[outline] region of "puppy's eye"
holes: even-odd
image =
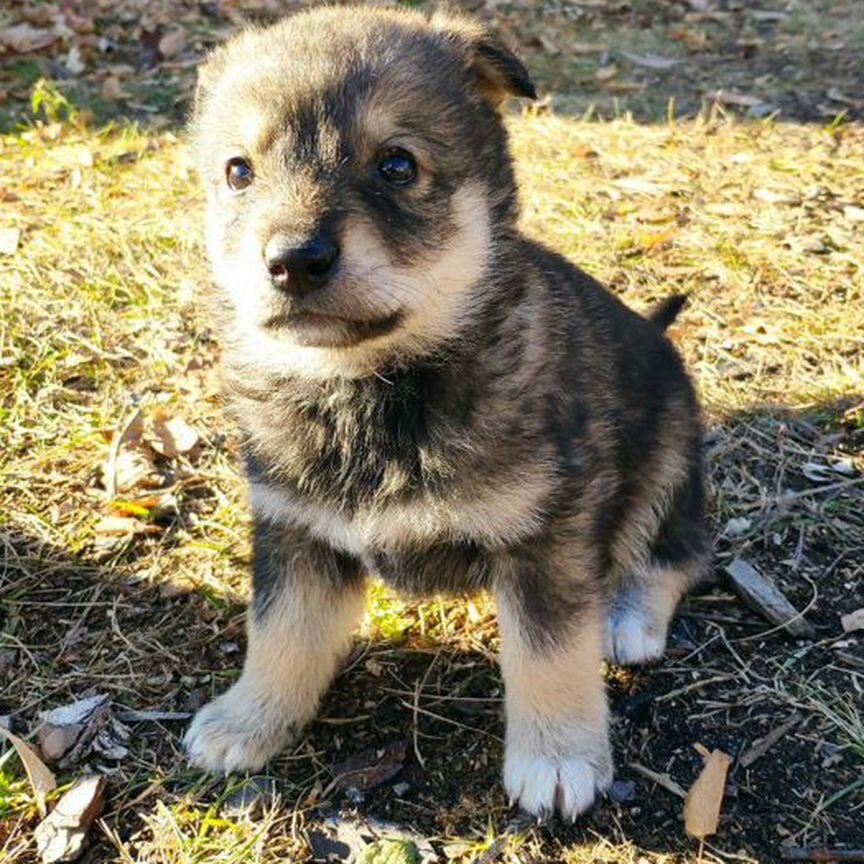
[[[417,165],[413,156],[407,151],[401,148],[393,148],[385,153],[377,167],[377,172],[384,180],[393,185],[409,185],[417,176]]]
[[[253,181],[254,173],[251,164],[247,159],[240,157],[234,157],[227,162],[226,167],[226,180],[227,184],[232,190],[239,191],[249,187]]]

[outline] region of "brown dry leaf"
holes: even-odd
[[[609,81],[618,74],[618,67],[614,64],[610,64],[605,66],[601,66],[595,73],[596,80],[603,82]]]
[[[732,758],[721,750],[713,750],[707,755],[703,769],[688,793],[684,805],[684,814],[685,830],[689,836],[701,839],[715,834],[717,830],[725,787],[726,777]]]
[[[841,624],[845,633],[847,633],[864,630],[864,607],[841,617]]]
[[[187,42],[187,35],[185,31],[181,29],[175,29],[164,34],[160,39],[158,45],[159,52],[163,58],[168,59],[174,58],[181,53],[186,46]]]
[[[353,788],[363,791],[374,788],[395,776],[402,769],[407,753],[407,742],[400,740],[389,744],[382,748],[364,751],[353,756],[334,766],[333,770],[335,789],[345,789]]]
[[[105,776],[91,775],[76,781],[68,791],[63,795],[50,815],[41,822],[34,831],[34,837],[43,864],[74,861],[80,856],[86,847],[90,828],[102,809],[104,798]]]
[[[639,231],[635,236],[635,241],[636,245],[645,250],[655,249],[671,242],[677,234],[677,230],[672,229],[664,231]]]
[[[200,440],[196,430],[179,417],[172,417],[162,410],[157,410],[152,419],[152,433],[147,436],[148,444],[160,455],[171,458],[186,454],[193,450]]]
[[[155,489],[164,485],[164,479],[155,467],[152,461],[141,451],[122,450],[118,455],[114,464],[115,480],[115,492],[128,492],[140,489]],[[103,469],[107,477],[109,467],[106,463]]]
[[[109,76],[103,83],[101,89],[101,94],[103,98],[110,100],[119,100],[127,97],[128,95],[124,90],[119,79],[114,76]]]
[[[37,807],[40,813],[44,817],[47,811],[45,800],[48,793],[57,787],[56,780],[54,775],[37,754],[28,744],[8,730],[0,725],[0,735],[8,739],[16,751],[23,765],[36,799]]]
[[[688,52],[692,54],[706,51],[709,43],[707,32],[699,29],[684,27],[679,27],[670,31],[668,35],[670,39],[681,41],[685,46]]]
[[[39,714],[41,722],[37,735],[42,754],[47,760],[61,763],[61,768],[76,761],[86,750],[99,731],[110,720],[110,697],[106,694],[96,694]]]
[[[21,232],[19,228],[0,228],[0,255],[13,255],[17,250],[20,242]]]
[[[0,43],[11,50],[18,53],[28,53],[38,51],[52,44],[60,39],[61,35],[57,30],[37,28],[27,23],[23,23],[0,29]]]

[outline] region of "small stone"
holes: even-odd
[[[634,781],[627,781],[617,780],[613,782],[608,791],[609,798],[616,803],[621,804],[628,803],[636,799],[636,785]]]

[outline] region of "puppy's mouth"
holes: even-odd
[[[287,331],[298,344],[309,347],[349,347],[370,339],[386,335],[398,327],[403,317],[402,313],[398,311],[384,318],[359,320],[315,312],[299,311],[273,315],[264,322],[264,329],[272,331]]]

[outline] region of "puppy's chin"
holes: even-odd
[[[379,318],[360,320],[313,312],[300,312],[291,314],[281,314],[270,317],[264,324],[264,329],[272,336],[277,338],[282,337],[296,345],[311,348],[327,348],[331,349],[350,348],[368,340],[374,339],[393,333],[398,327],[403,317],[401,311]]]

